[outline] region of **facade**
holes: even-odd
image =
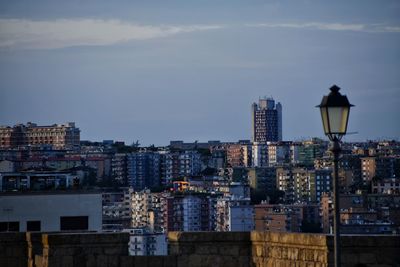
[[[137,191],[142,190],[146,188],[156,187],[160,185],[161,177],[162,173],[161,156],[159,153],[153,152],[137,152],[128,154],[127,158],[127,162],[128,184],[132,187]]]
[[[260,189],[265,190],[267,191],[276,189],[276,167],[261,167],[259,168],[249,168],[248,171],[248,178],[249,184],[252,189]]]
[[[391,178],[400,177],[400,157],[384,156],[373,156],[371,157],[367,157],[361,158],[362,176],[363,182],[367,182],[371,181],[374,177],[381,178]]]
[[[307,142],[303,142],[299,147],[298,145],[297,154],[298,158],[297,159],[297,163],[303,165],[309,166],[313,166],[314,164],[314,160],[319,157],[322,157],[323,153],[323,151],[321,148],[321,144],[311,141]]]
[[[10,127],[8,126],[4,127],[0,127],[0,148],[14,148],[22,146],[31,146],[50,145],[57,149],[69,149],[78,148],[80,145],[80,132],[79,128],[76,128],[74,122],[70,122],[63,124],[56,124],[48,126],[38,126],[37,124],[28,122],[26,125],[20,124]]]
[[[112,178],[117,184],[125,186],[128,184],[127,171],[127,155],[122,153],[118,153],[114,155],[113,156],[111,162],[111,174]]]
[[[209,167],[217,169],[224,168],[226,163],[226,151],[225,146],[217,145],[210,147],[211,158],[210,156],[210,158],[208,164]]]
[[[215,217],[216,223],[215,231],[250,231],[254,230],[254,206],[250,205],[250,198],[241,198],[237,199],[234,197],[225,197],[217,200],[216,207],[216,213]]]
[[[303,168],[282,167],[277,169],[277,189],[285,192],[285,204],[302,203],[319,203],[323,194],[331,191],[332,187],[331,169],[310,170]]]
[[[145,228],[128,228],[130,229],[125,229],[121,232],[127,232],[130,234],[129,245],[129,256],[140,256],[161,255],[167,255],[168,250],[167,247],[167,238],[165,233],[156,233],[152,232]]]
[[[193,195],[172,195],[167,198],[167,204],[166,221],[167,231],[212,231],[214,226],[213,224],[214,198],[207,194],[195,194]]]
[[[285,163],[290,163],[291,159],[291,142],[272,142],[268,143],[268,162],[269,166],[272,166],[281,165]]]
[[[42,193],[44,192],[32,193],[25,192],[23,193],[4,193],[0,194],[0,231],[15,231],[19,232],[34,231],[48,232],[69,231],[101,231],[102,227],[102,197],[101,193],[83,193],[79,192],[61,193],[57,192],[51,193]]]
[[[232,167],[249,167],[253,164],[251,163],[252,155],[252,146],[249,141],[239,141],[238,143],[234,144],[229,144],[226,149],[226,160],[227,166]]]
[[[301,218],[300,220],[299,214],[289,207],[280,205],[260,204],[255,206],[255,231],[263,231],[286,232],[300,232]]]
[[[307,231],[307,225],[312,225],[319,230],[320,223],[319,210],[319,205],[314,205],[302,204],[296,205],[292,205],[270,204],[262,203],[255,206],[255,230],[258,231],[289,232],[296,232]]]
[[[103,218],[103,230],[119,230],[131,227],[131,220],[132,222],[130,199],[130,193],[127,189],[122,191],[106,192],[102,192]]]
[[[201,171],[201,158],[200,154],[196,151],[183,151],[177,152],[166,153],[165,158],[165,178],[162,182],[166,185],[171,184],[174,179],[198,175]]]
[[[271,141],[282,141],[282,105],[278,102],[276,105],[273,98],[260,98],[258,104],[253,103],[252,108],[253,142],[264,143]]]
[[[265,167],[269,166],[268,149],[268,145],[266,144],[262,144],[255,142],[252,146],[252,166],[255,167]]]
[[[145,227],[153,231],[160,232],[164,232],[166,228],[166,223],[165,219],[166,215],[166,203],[169,193],[153,193],[148,190],[144,190],[139,192],[135,192],[131,191],[131,207],[132,223],[131,227],[136,228],[141,228]]]
[[[400,179],[398,178],[386,178],[388,179],[384,179],[376,180],[372,181],[372,192],[374,193],[387,194],[391,194],[400,195]]]
[[[39,190],[65,189],[73,186],[75,179],[79,179],[74,175],[70,172],[52,171],[32,171],[30,172],[12,172],[0,173],[0,191],[16,191]]]
[[[400,231],[399,209],[400,199],[400,195],[376,194],[370,194],[366,195],[356,194],[349,194],[340,196],[340,205],[341,210],[340,214],[341,224],[341,232],[348,234],[394,234]],[[330,195],[326,194],[322,197],[321,204],[322,225],[324,233],[332,233],[333,221],[333,203]]]

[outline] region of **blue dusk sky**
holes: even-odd
[[[271,96],[283,105],[283,136],[286,141],[323,135],[319,111],[315,107],[333,84],[337,84],[356,107],[351,111],[348,131],[358,134],[348,135],[345,140],[400,138],[400,1],[379,0],[373,1],[236,1],[200,0],[172,1],[100,1],[1,0],[0,5],[0,125],[11,125],[30,121],[45,125],[73,120],[81,130],[81,139],[90,140],[115,139],[130,143],[136,139],[143,145],[166,145],[171,140],[200,141],[215,140],[232,141],[251,138],[251,104],[261,96]]]

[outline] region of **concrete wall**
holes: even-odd
[[[99,231],[102,227],[102,198],[100,193],[69,193],[45,194],[41,193],[7,194],[0,194],[0,222],[14,221],[18,221],[20,225],[20,231],[25,233],[27,221],[41,221],[41,231],[60,231],[60,216],[89,216],[89,231]]]
[[[170,256],[128,256],[129,233],[116,233],[42,234],[4,233],[0,234],[0,266],[25,266],[50,267],[54,266],[110,267],[114,266],[129,267],[140,266],[147,267],[201,267],[205,266],[222,267],[228,266],[249,267],[293,267],[328,267],[333,266],[333,236],[287,233],[255,232],[170,232],[169,237]],[[342,267],[400,267],[400,236],[342,236]]]

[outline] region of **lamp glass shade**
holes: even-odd
[[[326,135],[330,132],[329,128],[328,113],[327,107],[320,107],[321,115],[323,124],[324,132]]]
[[[347,130],[347,124],[349,113],[350,107],[346,106],[342,107],[320,107],[324,130],[325,134],[330,135],[334,134],[337,135],[342,135],[346,134]]]

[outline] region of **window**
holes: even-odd
[[[20,226],[19,228],[19,223],[18,221],[16,222],[0,222],[0,232],[19,232]]]
[[[76,230],[88,230],[88,216],[61,216],[60,219],[60,229],[61,231]]]
[[[27,221],[27,228],[26,226],[27,231],[41,231],[41,221]]]

